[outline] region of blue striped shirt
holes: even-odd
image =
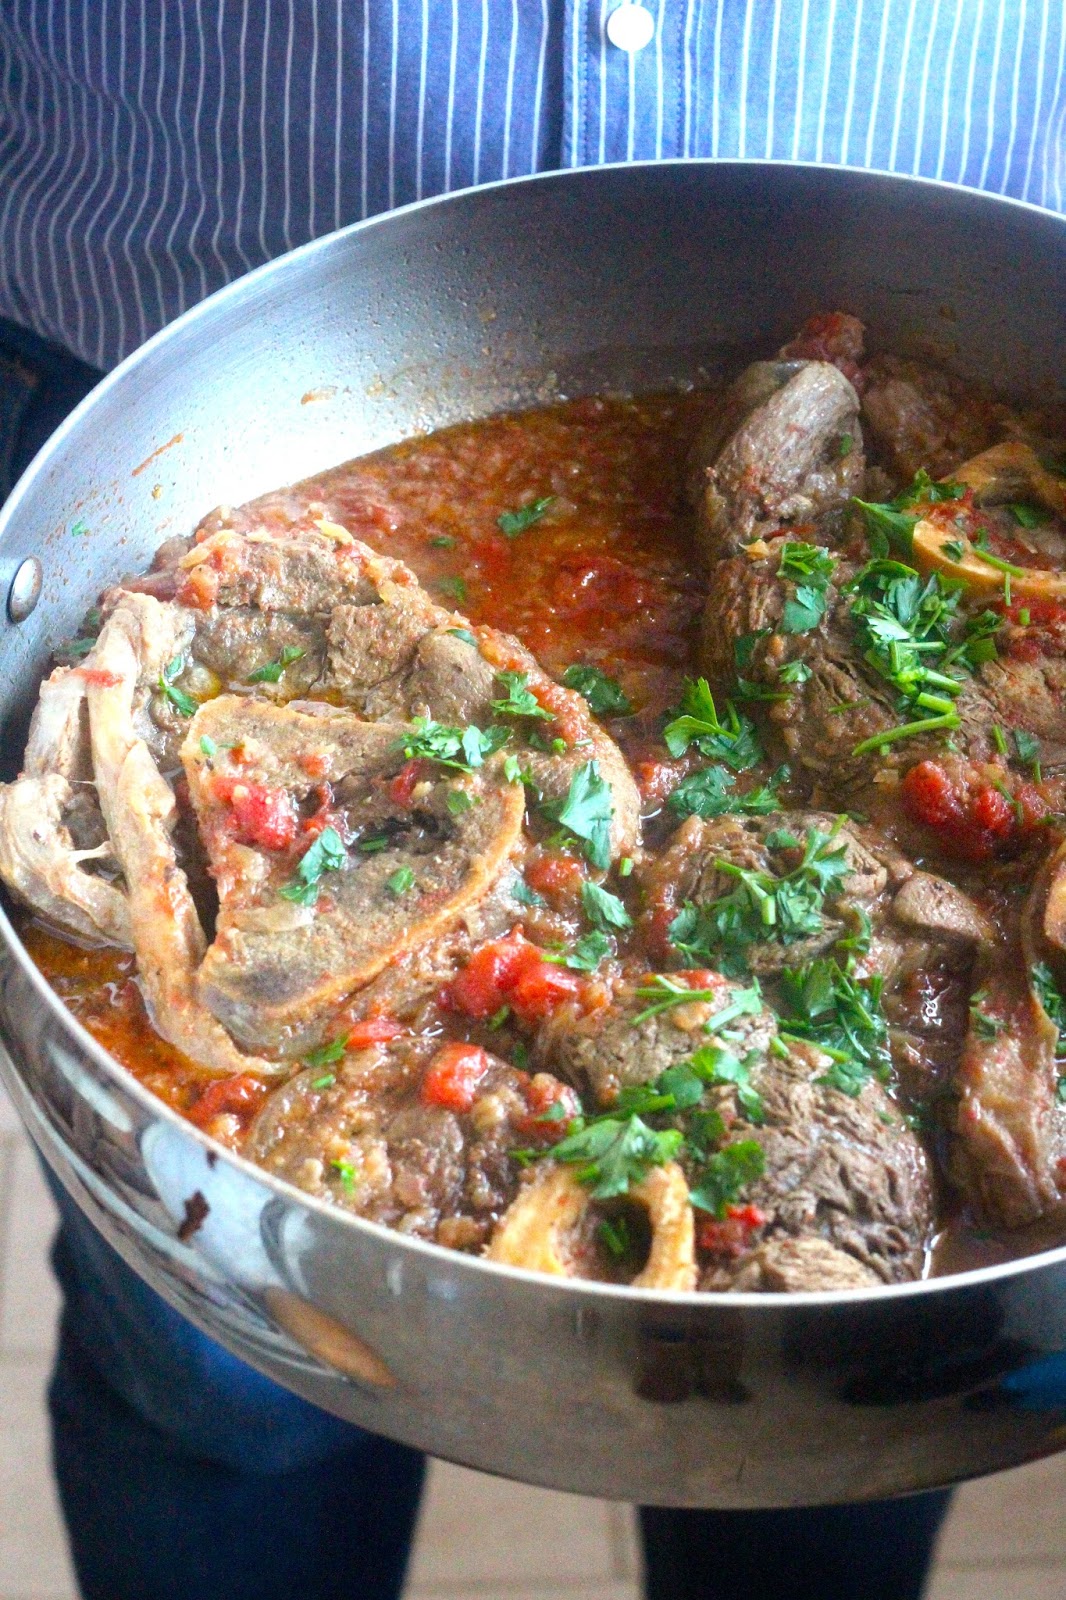
[[[609,41],[606,21],[620,0],[0,0],[0,312],[105,368],[193,302],[254,265],[333,228],[425,195],[537,170],[638,158],[767,157],[848,164],[934,176],[1066,210],[1066,5],[1063,0],[645,0],[655,27],[647,46],[631,54]]]

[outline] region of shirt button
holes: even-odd
[[[624,0],[609,15],[606,22],[606,31],[608,39],[614,46],[630,54],[643,50],[652,39],[655,31],[655,22],[653,16],[645,6],[630,0]]]

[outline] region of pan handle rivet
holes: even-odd
[[[17,624],[26,620],[35,609],[41,594],[43,579],[43,571],[40,561],[35,557],[28,557],[20,564],[11,582],[7,600],[7,610],[10,620]]]

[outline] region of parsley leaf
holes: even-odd
[[[679,712],[664,728],[663,737],[672,757],[681,757],[693,744],[705,757],[722,762],[734,771],[743,771],[757,764],[763,755],[755,725],[745,716],[738,713],[731,702],[726,701],[726,722],[720,721],[707,679],[686,680]]]
[[[825,614],[827,589],[837,561],[825,548],[802,542],[789,542],[782,547],[778,576],[794,584],[794,594],[785,601],[780,628],[785,634],[800,634],[809,632],[817,626]]]
[[[547,495],[535,499],[531,502],[512,511],[505,511],[498,516],[497,525],[507,539],[515,539],[543,517],[556,498],[554,495]]]
[[[529,674],[504,670],[495,675],[506,691],[506,697],[492,701],[492,708],[499,715],[514,717],[532,717],[554,721],[554,714],[542,707],[528,686]]]
[[[851,502],[863,513],[873,555],[878,558],[887,557],[891,552],[908,559],[912,552],[914,529],[921,515],[910,508],[918,505],[933,504],[960,499],[965,493],[966,485],[952,482],[935,483],[925,470],[921,468],[908,488],[888,503],[869,503],[856,498]]]
[[[718,861],[716,870],[737,880],[735,889],[707,904],[686,903],[667,928],[667,937],[692,966],[715,965],[728,975],[737,976],[748,972],[747,952],[755,945],[772,942],[788,945],[821,932],[824,926],[823,907],[826,894],[840,888],[850,871],[844,845],[833,846],[834,835],[808,829],[800,863],[786,874],[740,867],[726,860]],[[771,833],[766,841],[771,848],[800,846],[789,834]]]
[[[159,680],[159,691],[175,708],[181,716],[192,717],[199,708],[199,702],[174,684],[174,680],[182,674],[187,660],[183,654],[175,657],[163,667]]]
[[[632,919],[620,898],[593,882],[585,881],[582,885],[581,895],[584,912],[593,926],[603,932],[613,929],[623,930],[632,927]]]
[[[447,576],[436,579],[436,584],[441,593],[460,605],[465,603],[468,598],[468,588],[465,580],[457,576]]]
[[[1017,523],[1026,529],[1030,529],[1047,525],[1051,520],[1051,515],[1044,507],[1028,503],[1012,503],[1006,508],[1012,515]]]
[[[601,930],[595,930],[580,937],[563,959],[563,964],[572,970],[588,972],[595,971],[605,957],[613,952],[614,946],[609,936]]]
[[[292,645],[284,646],[279,658],[260,667],[248,674],[247,683],[267,682],[277,683],[288,666],[303,658],[306,653],[303,648]]]
[[[797,659],[784,664],[778,671],[778,680],[789,685],[800,685],[809,680],[812,675],[812,670],[804,661]]]
[[[710,1156],[697,1181],[690,1190],[690,1199],[693,1206],[706,1211],[720,1219],[726,1216],[728,1206],[736,1202],[745,1186],[761,1177],[765,1170],[765,1156],[762,1148],[756,1140],[742,1140],[729,1145]]]
[[[739,795],[735,793],[735,780],[722,766],[710,766],[683,778],[668,798],[667,807],[676,814],[683,817],[694,815],[707,819],[727,814],[764,815],[779,809],[778,786],[789,779],[788,767],[779,767],[766,783]]]
[[[200,739],[200,748],[203,755],[208,758],[213,758],[217,753],[218,747],[215,741],[209,735],[202,735]]]
[[[322,1046],[307,1053],[303,1060],[307,1067],[315,1069],[338,1062],[345,1056],[349,1035],[344,1034],[329,1041]]]
[[[855,978],[850,961],[844,968],[834,957],[817,959],[782,973],[780,1017],[782,1029],[788,1035],[811,1042],[831,1057],[832,1064],[820,1081],[854,1097],[872,1074],[886,1079],[892,1067],[888,1050],[888,1026],[881,1008],[883,977]]]
[[[970,1025],[975,1036],[983,1041],[989,1041],[999,1036],[1004,1027],[1004,1023],[984,1010],[983,1003],[987,997],[986,990],[978,990],[972,995],[969,1007]]]
[[[1053,1024],[1058,1027],[1059,1036],[1056,1054],[1059,1060],[1066,1060],[1066,998],[1057,985],[1050,968],[1046,963],[1036,963],[1031,970],[1032,987],[1043,1009]]]
[[[387,880],[385,887],[388,892],[396,898],[402,897],[415,885],[415,872],[407,865],[399,867]]]
[[[588,1120],[576,1119],[571,1132],[550,1150],[552,1159],[578,1167],[577,1179],[590,1188],[593,1199],[608,1199],[626,1193],[631,1185],[639,1184],[651,1167],[664,1165],[676,1156],[683,1141],[682,1132],[673,1129],[659,1132],[649,1127],[635,1114],[623,1119],[610,1116]]]
[[[319,891],[319,881],[326,872],[341,870],[347,863],[347,853],[341,837],[332,826],[327,826],[314,840],[297,864],[295,877],[278,891],[282,897],[299,904],[310,906],[317,902]]]
[[[524,878],[518,876],[511,891],[514,898],[520,903],[532,908],[544,907],[547,902],[540,894],[528,885]]]
[[[692,1003],[712,1003],[722,998],[718,989],[694,989],[672,976],[665,974],[655,974],[643,985],[635,990],[636,997],[649,999],[653,1002],[632,1020],[631,1026],[636,1027],[646,1020],[676,1007]],[[759,1014],[762,1009],[762,995],[756,980],[748,987],[734,991],[731,1000],[703,1024],[703,1032],[716,1033],[741,1016]]]
[[[456,771],[468,772],[483,765],[485,759],[503,746],[509,737],[507,730],[500,728],[480,729],[473,725],[462,728],[441,724],[430,718],[416,717],[411,724],[412,731],[394,746],[408,759],[424,759]]]
[[[580,693],[595,716],[628,716],[633,714],[633,706],[616,680],[606,675],[595,666],[572,665],[565,670],[562,679],[563,686]]]
[[[610,827],[614,815],[613,796],[609,785],[601,776],[597,761],[593,759],[579,767],[572,777],[565,800],[546,803],[543,807],[546,814],[585,843],[585,856],[596,867],[606,870],[610,863]]]
[[[697,1048],[691,1059],[690,1066],[701,1082],[712,1086],[731,1085],[735,1086],[737,1102],[750,1121],[759,1125],[764,1120],[765,1110],[762,1098],[750,1082],[750,1058],[742,1060],[716,1042]]]

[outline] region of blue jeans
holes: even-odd
[[[57,1481],[83,1600],[394,1600],[401,1590],[425,1469],[421,1455],[339,1421],[271,1383],[200,1333],[142,1283],[54,1183],[62,1219],[52,1258],[64,1298],[57,1362],[49,1394]],[[782,1512],[694,1512],[643,1508],[641,1517],[649,1600],[918,1600],[949,1496],[930,1494],[891,1502]],[[46,436],[100,375],[0,320],[0,499]]]

